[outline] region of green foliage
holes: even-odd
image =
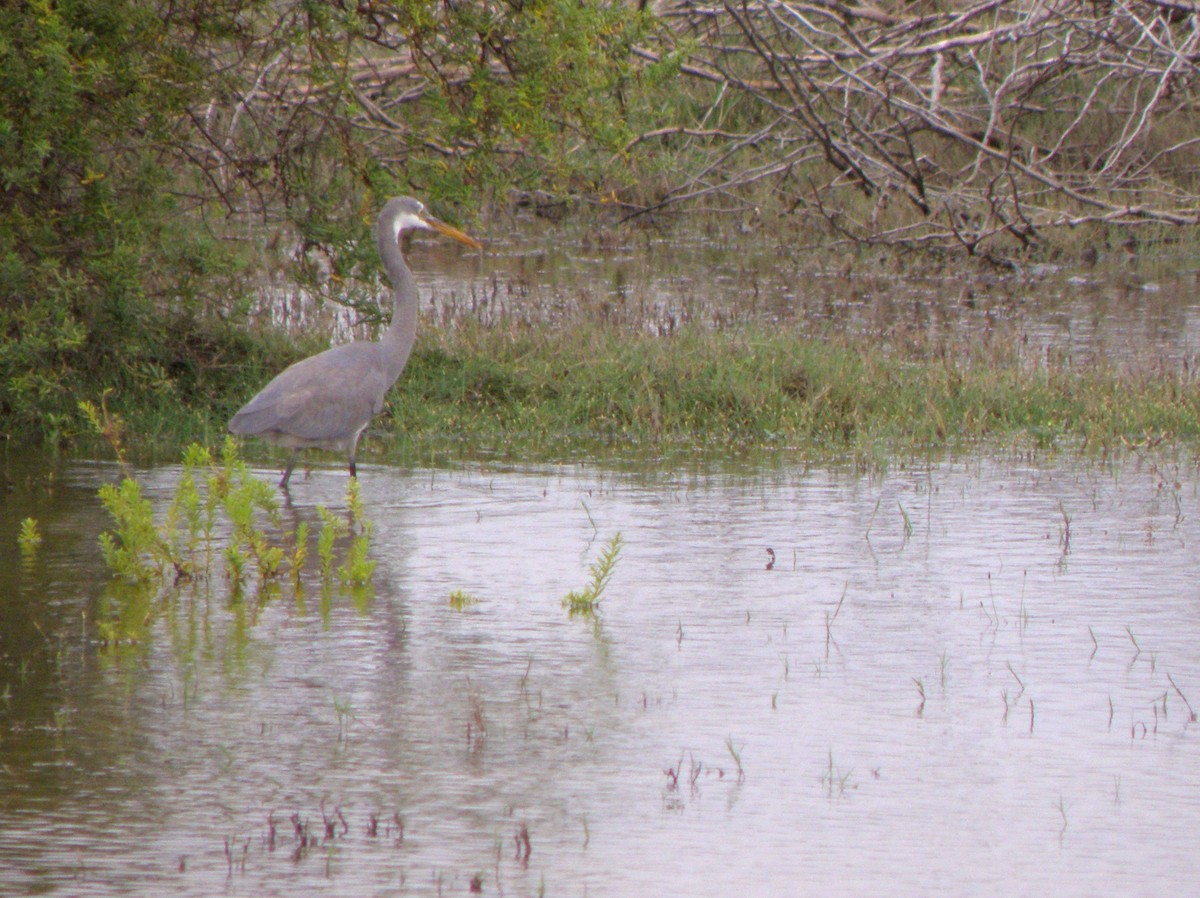
[[[302,521],[293,533],[282,533],[278,503],[273,487],[252,475],[240,457],[235,439],[226,437],[219,459],[201,445],[192,445],[185,451],[181,473],[161,524],[155,520],[151,502],[142,496],[140,484],[132,477],[125,477],[120,484],[103,484],[98,495],[117,526],[100,537],[105,561],[114,576],[136,582],[149,582],[170,572],[175,580],[211,575],[214,543],[224,539],[225,575],[237,588],[252,575],[263,585],[279,577],[288,563],[297,586],[308,552],[308,524]],[[369,584],[376,563],[368,557],[372,527],[365,515],[355,480],[347,493],[351,522],[360,531],[350,546],[340,571],[345,582],[355,585]],[[317,508],[324,525],[317,541],[323,577],[328,579],[333,570],[336,539],[348,533],[351,525],[323,507]]]
[[[166,26],[151,6],[127,0],[36,0],[0,6],[0,415],[17,426],[56,439],[70,437],[77,411],[73,397],[100,372],[137,375],[138,358],[163,334],[163,311],[149,301],[163,217],[170,209],[161,150],[188,98],[180,62],[163,41]]]
[[[590,582],[581,590],[568,592],[561,602],[571,615],[593,616],[599,609],[600,601],[614,570],[624,543],[621,535],[618,531],[605,545],[598,559],[589,566]]]
[[[318,506],[317,511],[323,525],[317,537],[317,553],[320,565],[321,575],[324,580],[329,580],[333,574],[334,551],[336,541],[350,530],[347,522],[323,506]]]
[[[33,558],[43,541],[36,520],[31,517],[27,517],[21,523],[18,535],[18,546],[23,558]]]
[[[435,116],[421,109],[424,128],[434,127],[439,138],[468,149],[463,172],[485,183],[501,180],[504,167],[526,174],[529,186],[569,192],[574,175],[582,173],[573,154],[615,153],[630,137],[626,102],[635,76],[631,47],[646,35],[651,19],[636,14],[627,3],[607,2],[581,4],[570,0],[539,0],[530,3],[502,5],[467,3],[447,5],[443,20],[416,25],[415,32],[421,34],[424,62],[437,84],[446,86],[428,103]],[[447,76],[452,71],[466,71],[467,90],[453,89]],[[431,157],[421,160],[423,169],[435,177],[441,161]],[[445,171],[439,183],[452,192],[454,175]]]
[[[354,586],[364,586],[370,582],[376,566],[376,561],[368,557],[373,526],[372,522],[366,518],[361,499],[360,488],[357,479],[353,478],[349,482],[346,499],[349,510],[350,522],[347,529],[351,533],[357,528],[358,532],[352,539],[343,564],[339,569],[339,576],[343,583]]]
[[[169,556],[155,523],[151,502],[142,496],[140,484],[132,478],[125,478],[119,485],[103,484],[99,491],[99,499],[116,523],[116,531],[101,533],[100,540],[103,556],[113,575],[135,582],[146,582],[163,574],[165,561]]]
[[[462,589],[456,589],[451,592],[449,596],[449,604],[452,610],[461,612],[477,604],[479,600],[476,596]]]

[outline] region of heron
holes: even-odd
[[[475,238],[429,215],[423,203],[410,197],[397,197],[386,202],[374,226],[378,249],[393,290],[393,311],[390,325],[379,340],[362,340],[341,344],[292,364],[278,375],[229,420],[229,430],[236,435],[251,435],[292,451],[279,486],[286,489],[300,451],[311,448],[345,451],[348,455],[350,477],[356,478],[356,453],[359,439],[370,421],[382,410],[385,396],[404,369],[415,340],[418,312],[417,284],[401,250],[402,236],[410,230],[431,229],[475,249],[483,248]]]

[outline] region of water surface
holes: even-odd
[[[965,458],[869,477],[777,459],[766,466],[644,468],[464,466],[448,470],[360,467],[378,566],[370,592],[327,586],[310,569],[298,597],[290,586],[234,600],[222,580],[167,590],[145,609],[146,634],[135,646],[104,647],[95,622],[128,595],[108,584],[95,539],[106,523],[94,490],[119,472],[97,463],[37,468],[9,459],[0,540],[0,862],[5,892],[102,895],[469,894],[473,882],[488,895],[964,894],[1184,894],[1200,876],[1193,840],[1200,827],[1199,730],[1183,700],[1200,707],[1200,603],[1193,550],[1199,537],[1195,472],[1145,458],[1103,468],[1067,458],[1030,461]],[[315,506],[342,507],[345,476],[338,466],[295,477],[283,524],[317,520]],[[561,597],[589,582],[588,566],[618,531],[626,543],[595,619],[568,615]],[[30,561],[15,552],[17,522],[28,514],[38,518],[47,541]],[[138,473],[161,511],[180,474],[169,466]],[[455,608],[456,590],[477,601]]]
[[[1200,345],[1200,294],[1194,260],[1160,253],[1152,260],[1126,260],[1122,249],[1101,249],[1099,265],[1089,267],[1067,258],[1056,264],[1017,264],[1006,270],[955,258],[918,267],[882,252],[812,249],[793,245],[783,221],[744,232],[707,231],[701,227],[570,225],[519,216],[495,218],[472,227],[486,243],[485,251],[478,254],[436,237],[418,234],[409,244],[408,257],[421,287],[425,321],[452,321],[461,315],[486,322],[516,319],[551,320],[584,309],[606,321],[627,323],[664,334],[689,324],[718,328],[745,323],[792,328],[818,336],[841,334],[955,347],[977,340],[1023,341],[1034,355],[1049,350],[1082,363],[1105,358],[1145,366],[1195,366]],[[264,291],[263,306],[277,322],[311,326],[312,302],[305,294],[276,289]],[[350,326],[359,316],[344,309],[319,325],[344,339],[351,330],[364,337],[369,330]],[[343,281],[329,281],[329,300],[344,299],[349,285]]]

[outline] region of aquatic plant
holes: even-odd
[[[317,506],[317,513],[321,520],[321,529],[317,538],[317,551],[322,579],[329,580],[333,574],[334,549],[337,539],[348,532],[349,526],[347,522],[324,506]]]
[[[156,526],[151,503],[142,496],[141,487],[137,481],[127,477],[119,485],[103,484],[99,490],[99,499],[116,523],[116,530],[100,534],[102,554],[109,569],[116,576],[133,581],[143,582],[162,575],[166,558],[170,555]]]
[[[109,388],[102,391],[99,408],[92,402],[84,400],[78,402],[78,407],[88,422],[112,449],[122,467],[126,467],[125,444],[125,426],[122,418],[108,409],[107,401],[113,390]]]
[[[461,589],[456,589],[451,592],[449,596],[449,604],[452,609],[456,611],[462,611],[477,604],[479,600],[477,597],[466,591]]]
[[[291,573],[294,587],[300,589],[301,576],[308,553],[308,540],[309,528],[307,522],[299,522],[293,535],[292,550],[289,560]]]
[[[565,595],[562,602],[571,615],[594,615],[598,609],[600,601],[614,570],[624,543],[619,530],[606,544],[599,557],[589,568],[591,579],[587,586],[578,591],[572,590]]]
[[[836,789],[837,794],[844,795],[853,769],[843,772],[835,766],[832,750],[829,750],[826,768],[821,777],[821,782],[826,790],[827,798],[833,798]]]
[[[361,497],[360,486],[357,478],[350,478],[347,489],[346,498],[349,514],[348,532],[359,531],[351,540],[343,565],[339,569],[339,576],[343,583],[360,586],[370,583],[377,562],[368,557],[371,536],[373,532],[373,523],[366,517]]]
[[[35,555],[43,540],[38,528],[37,521],[31,517],[27,517],[21,523],[17,539],[19,549],[23,557],[31,558]]]
[[[197,444],[185,450],[181,473],[160,522],[155,516],[153,507],[132,475],[100,488],[99,495],[116,526],[99,537],[105,562],[113,578],[95,621],[102,643],[112,646],[139,642],[157,607],[155,597],[168,602],[183,581],[195,582],[202,591],[223,578],[236,613],[252,624],[260,607],[281,594],[280,578],[288,572],[298,606],[303,609],[302,576],[309,553],[309,522],[298,522],[294,531],[284,530],[275,489],[249,471],[233,439],[227,438],[218,455]],[[372,526],[365,513],[355,480],[348,490],[349,522],[321,506],[317,510],[323,526],[316,542],[322,579],[322,613],[326,613],[333,599],[332,577],[337,561],[336,542],[353,528],[356,532],[337,571],[344,590],[362,607],[370,597],[369,585],[376,563],[369,556]],[[253,607],[241,602],[248,584],[257,584]],[[116,589],[117,583],[137,588]]]

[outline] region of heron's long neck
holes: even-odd
[[[381,345],[385,348],[389,370],[394,379],[399,377],[410,354],[415,338],[418,314],[418,294],[415,279],[394,239],[381,238],[379,250],[393,288],[394,304],[391,324],[380,340]]]

